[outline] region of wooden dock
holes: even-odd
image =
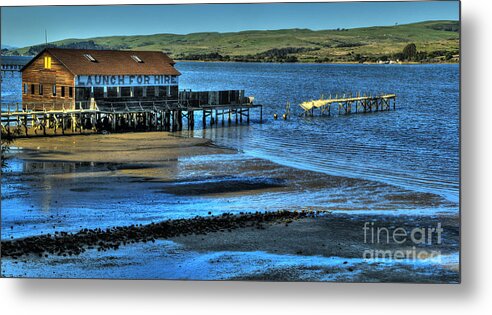
[[[396,94],[367,95],[358,93],[354,96],[350,94],[336,95],[333,98],[330,94],[329,98],[309,101],[301,103],[300,106],[304,111],[303,116],[314,116],[317,110],[320,116],[330,116],[334,114],[345,115],[355,113],[363,113],[383,111],[396,110]]]
[[[222,125],[234,123],[250,122],[250,111],[254,109],[260,109],[260,124],[262,120],[262,105],[250,103],[226,104],[213,104],[191,105],[187,103],[165,100],[167,101],[136,101],[103,103],[95,104],[80,102],[76,102],[75,106],[68,104],[67,107],[49,104],[25,104],[18,103],[1,105],[7,109],[2,111],[1,120],[2,131],[16,137],[80,134],[107,132],[154,131],[169,131],[173,132],[183,130],[183,125],[189,130],[195,129],[195,114],[202,113],[202,127]],[[36,109],[30,111],[29,106]]]

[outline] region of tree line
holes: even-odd
[[[182,55],[178,56],[178,59],[185,60],[214,61],[224,61],[247,62],[283,62],[290,63],[299,61],[297,56],[293,55],[300,53],[310,51],[319,50],[320,48],[292,47],[287,47],[283,48],[276,48],[255,54],[239,55],[238,56],[222,55],[218,52],[201,54],[190,54]]]

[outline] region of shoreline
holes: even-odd
[[[229,279],[286,280],[296,281],[303,278],[302,267],[286,270],[279,261],[285,258],[302,265],[320,256],[359,259],[364,246],[361,237],[363,222],[375,220],[384,226],[398,225],[407,226],[417,225],[429,226],[439,222],[445,223],[447,236],[452,243],[437,248],[446,256],[458,250],[454,246],[459,235],[459,213],[451,212],[458,206],[436,195],[411,191],[377,182],[334,176],[292,168],[244,155],[235,150],[215,146],[211,141],[205,139],[177,137],[165,132],[19,139],[14,144],[24,150],[10,153],[22,163],[13,171],[4,174],[2,188],[7,185],[8,198],[2,197],[2,210],[20,208],[20,212],[3,212],[2,238],[8,242],[42,239],[50,244],[55,235],[69,237],[83,230],[94,231],[96,246],[103,239],[102,248],[111,249],[106,252],[93,250],[66,257],[80,262],[74,266],[85,270],[81,264],[96,263],[93,257],[120,257],[102,269],[103,274],[126,269],[124,260],[135,260],[136,265],[149,264],[149,253],[131,248],[153,248],[155,252],[164,239],[179,245],[179,255],[198,257],[220,256],[233,251],[239,260],[257,251],[265,252],[252,260],[261,267],[266,256],[273,260],[273,267],[246,274],[232,273]],[[44,257],[28,257],[2,260],[2,271],[7,277],[30,272],[32,267],[45,268],[59,274],[67,265],[54,256]],[[112,250],[117,245],[113,235],[134,235],[135,231],[152,230],[151,222],[181,222],[190,228],[185,233],[153,239],[152,233],[140,239],[152,242],[136,244],[131,242]],[[231,218],[246,218],[257,212],[280,213],[285,217],[266,222],[259,213],[244,226],[238,225],[230,229],[208,226],[207,217],[218,219],[223,212],[230,213]],[[396,273],[397,260],[388,264],[393,272],[377,271],[370,265],[358,263],[347,273],[353,277],[360,270],[367,276],[377,274],[388,281],[411,281],[413,266],[409,264],[404,275]],[[455,264],[452,270],[442,265],[434,277],[423,281],[459,282]],[[304,210],[310,214],[286,224],[285,220]],[[324,265],[317,268],[325,273],[347,272],[342,259],[339,271],[328,271]],[[211,265],[218,270],[229,263],[220,259]],[[162,258],[169,262],[175,255],[172,250]],[[431,214],[420,209],[444,209]],[[206,236],[200,234],[201,229],[209,229]],[[68,278],[78,274],[65,273]],[[114,214],[108,212],[109,208],[114,208]],[[389,246],[393,250],[400,246]]]
[[[301,61],[295,62],[272,62],[264,61],[266,62],[252,61],[231,61],[209,60],[180,60],[176,59],[175,62],[186,62],[207,63],[205,62],[214,63],[246,63],[269,64],[306,64],[329,65],[449,65],[453,64],[454,65],[458,65],[462,63],[460,61],[456,62],[399,62],[391,64],[382,64],[375,62],[365,62],[361,63],[357,62],[322,62],[324,63],[314,62]]]

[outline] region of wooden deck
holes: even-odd
[[[50,109],[49,103],[44,106],[44,110],[29,110],[28,104],[14,104],[2,105],[8,109],[2,112],[1,119],[2,131],[17,137],[81,134],[104,132],[156,131],[169,131],[173,132],[183,130],[183,125],[189,130],[195,129],[195,114],[202,113],[202,127],[207,129],[207,123],[211,126],[224,125],[233,123],[250,122],[250,111],[254,109],[260,109],[260,124],[262,120],[262,105],[249,103],[237,104],[227,104],[190,106],[177,102],[167,101],[137,102],[124,102],[101,104],[94,107],[89,104],[81,105],[76,109]]]
[[[330,96],[329,98],[309,101],[301,103],[300,106],[304,111],[303,116],[314,116],[317,109],[322,117],[324,115],[330,116],[334,114],[345,115],[355,113],[362,113],[383,111],[396,110],[396,94],[364,95],[357,93],[355,96],[342,94],[341,96],[335,95],[335,97]]]

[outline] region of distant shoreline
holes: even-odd
[[[448,62],[401,62],[389,64],[373,62],[365,62],[361,63],[357,62],[322,62],[324,63],[316,62],[309,62],[305,61],[293,62],[278,62],[262,61],[264,62],[256,61],[238,61],[204,60],[198,60],[174,59],[175,62],[187,62],[204,63],[208,62],[219,63],[246,63],[269,64],[317,64],[324,65],[322,64],[331,65],[329,64],[336,65],[427,65],[450,64],[460,64],[460,61],[454,62],[456,61]]]

